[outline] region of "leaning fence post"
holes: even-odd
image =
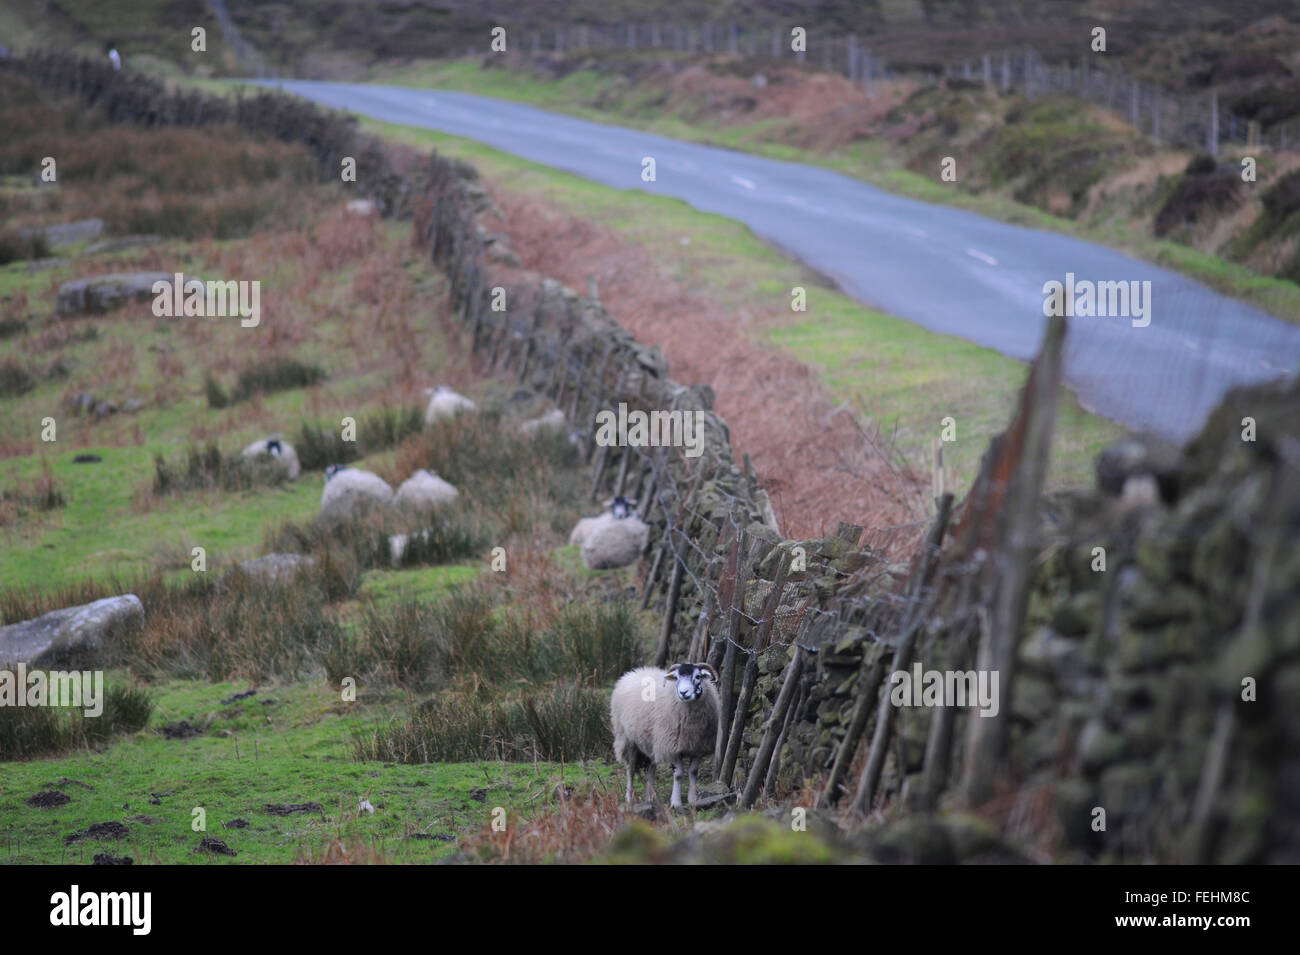
[[[781,555],[771,591],[757,630],[751,640],[742,685],[734,708],[726,751],[718,778],[731,788],[741,741],[747,720],[749,704],[757,678],[759,658],[764,651],[772,629],[791,561],[790,551],[784,550]]]

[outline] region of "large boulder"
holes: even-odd
[[[98,217],[84,220],[38,227],[20,229],[19,234],[26,236],[43,234],[46,245],[51,249],[61,249],[98,238],[104,232],[104,221]]]
[[[243,561],[237,564],[238,571],[252,578],[274,584],[283,584],[292,582],[300,571],[315,566],[315,557],[291,553],[273,553],[264,556]]]
[[[57,312],[64,315],[105,312],[121,307],[131,302],[145,302],[155,299],[153,287],[157,281],[174,281],[174,275],[160,272],[141,272],[103,275],[73,280],[65,283],[59,289],[57,300]]]
[[[40,617],[0,628],[0,664],[23,662],[40,666],[76,665],[80,661],[94,658],[102,646],[104,638],[113,628],[143,617],[141,601],[132,593],[51,612]]]

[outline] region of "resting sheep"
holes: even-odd
[[[649,539],[649,527],[634,512],[636,502],[620,495],[606,503],[610,510],[595,517],[581,519],[570,534],[569,546],[580,546],[584,566],[590,569],[609,569],[627,566],[635,562],[644,551]]]
[[[318,520],[333,522],[354,519],[372,511],[391,504],[394,494],[392,488],[381,478],[371,473],[339,465],[331,465],[326,472],[326,483],[322,493],[321,508]]]
[[[454,416],[458,414],[477,410],[476,404],[471,400],[449,388],[440,385],[436,389],[425,389],[425,394],[431,397],[425,413],[425,423],[429,424],[441,418]]]
[[[273,436],[266,439],[253,442],[242,450],[241,456],[245,458],[254,458],[261,455],[267,455],[275,459],[286,470],[289,481],[295,480],[301,473],[299,461],[293,446],[284,441],[277,436]]]
[[[396,493],[396,502],[399,507],[416,511],[428,511],[438,506],[450,503],[458,497],[458,490],[452,485],[435,474],[425,469],[420,469],[400,485]]]
[[[637,769],[646,767],[646,799],[654,801],[655,768],[658,763],[670,763],[673,767],[672,808],[681,808],[681,782],[683,774],[689,774],[688,802],[693,806],[697,801],[697,780],[699,760],[714,751],[721,706],[716,686],[719,677],[713,667],[703,663],[679,663],[666,671],[656,667],[641,667],[624,674],[616,683],[611,699],[611,715],[615,757],[626,766],[626,801],[633,802],[633,777]],[[664,687],[669,683],[676,684],[671,691]]]
[[[564,431],[567,427],[567,422],[564,413],[558,409],[553,409],[545,414],[520,424],[520,431],[532,438]]]

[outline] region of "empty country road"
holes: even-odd
[[[1072,318],[1066,358],[1067,382],[1087,408],[1129,426],[1181,441],[1195,433],[1210,410],[1230,387],[1295,374],[1300,363],[1300,329],[1177,274],[1097,245],[1053,233],[1004,224],[968,212],[896,196],[840,174],[813,166],[782,162],[559,115],[528,106],[468,94],[359,84],[286,81],[266,83],[326,105],[381,120],[451,133],[608,185],[680,198],[699,209],[733,218],[841,285],[844,291],[862,302],[935,331],[958,336],[1023,360],[1035,355],[1046,323],[1043,311],[1045,282],[1088,282],[1150,282],[1149,324],[1136,328],[1130,316]],[[643,158],[654,158],[656,181],[642,181]]]

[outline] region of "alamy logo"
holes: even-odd
[[[151,930],[151,892],[81,892],[78,885],[73,884],[69,892],[56,892],[51,897],[50,924],[56,926],[131,926],[135,936],[148,935]]]
[[[891,689],[891,702],[895,707],[916,706],[934,707],[938,706],[979,707],[981,717],[995,717],[1000,710],[999,695],[999,672],[995,670],[965,671],[924,671],[920,662],[914,664],[911,672],[903,670],[893,672],[890,677]]]
[[[598,446],[663,447],[683,447],[687,458],[698,458],[703,453],[704,433],[704,412],[629,410],[626,403],[620,401],[617,412],[605,408],[597,413],[595,441]]]
[[[103,671],[49,671],[35,670],[28,672],[24,663],[20,662],[15,670],[0,670],[0,707],[13,706],[83,708],[85,717],[99,717],[103,711]]]
[[[160,280],[153,283],[152,292],[156,295],[152,306],[153,314],[158,317],[240,317],[242,327],[257,327],[260,322],[260,280],[205,281],[195,278],[185,279],[182,273],[175,273],[174,280]]]
[[[1053,280],[1046,282],[1041,289],[1044,295],[1043,314],[1047,317],[1073,316],[1078,317],[1129,317],[1133,327],[1147,327],[1151,320],[1151,284],[1150,280],[1106,281],[1076,280],[1073,272],[1067,272],[1065,283]]]

